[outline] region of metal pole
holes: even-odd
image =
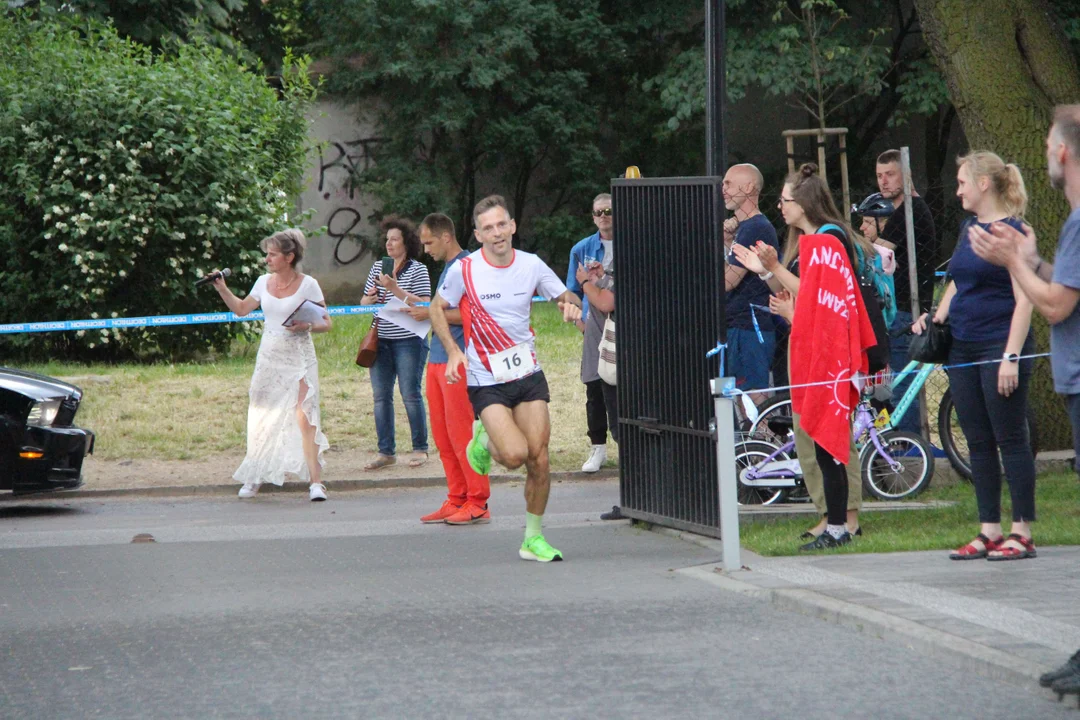
[[[724,394],[726,389],[735,387],[735,378],[717,378],[712,381],[714,400],[715,423],[722,551],[722,561],[725,571],[731,572],[742,569],[739,524],[737,482],[737,470],[735,464],[735,447],[734,407],[732,399]]]
[[[724,111],[726,100],[726,83],[724,67],[725,43],[725,21],[723,0],[706,0],[706,40],[705,44],[706,60],[706,137],[707,176],[720,177],[725,173],[727,152],[724,130]]]
[[[911,299],[911,312],[913,318],[918,318],[920,314],[919,289],[917,263],[917,253],[915,239],[915,229],[913,223],[913,210],[912,206],[913,188],[911,175],[909,146],[902,146],[901,151],[901,167],[903,179],[904,209],[908,262],[909,284]],[[920,425],[923,437],[930,440],[930,432],[925,389],[925,385],[920,391]]]

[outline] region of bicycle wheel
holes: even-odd
[[[943,450],[952,466],[959,475],[970,482],[972,478],[967,441],[960,427],[950,389],[946,389],[941,399],[938,414],[938,431]]]
[[[773,430],[769,424],[771,420],[780,419],[790,419],[792,415],[791,400],[789,393],[781,392],[766,400],[759,409],[759,416],[752,424],[747,434],[749,439],[773,443],[779,446],[787,441],[786,432],[781,435]]]
[[[950,463],[959,475],[967,481],[972,482],[972,472],[970,462],[970,456],[966,439],[960,427],[950,390],[947,389],[942,397],[938,415],[938,429],[943,449]],[[1029,402],[1026,413],[1025,434],[1033,456],[1038,454],[1039,439],[1034,411]]]
[[[775,453],[779,446],[770,443],[758,441],[749,441],[736,444],[735,449],[735,458],[736,472],[738,476],[738,501],[740,505],[768,505],[782,501],[786,494],[783,488],[755,487],[744,484],[742,475],[745,470],[763,462]],[[784,451],[775,456],[774,460],[789,460],[790,456]]]
[[[929,486],[934,470],[934,459],[930,445],[919,435],[904,431],[888,431],[877,435],[888,457],[878,452],[872,441],[867,444],[861,461],[863,483],[866,490],[875,497],[882,500],[899,500],[913,497]]]

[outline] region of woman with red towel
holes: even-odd
[[[826,517],[803,550],[819,550],[847,544],[858,529],[857,511],[862,494],[856,455],[852,450],[850,415],[858,399],[857,375],[869,371],[866,349],[875,345],[875,336],[860,289],[854,243],[865,243],[842,218],[815,164],[805,164],[784,184],[779,204],[790,230],[783,265],[771,249],[760,246],[737,253],[740,261],[751,270],[759,272],[779,294],[770,304],[792,321],[790,349],[792,385],[821,384],[792,388],[792,406],[799,419],[796,432],[809,490],[815,497],[813,463],[820,468],[822,497]],[[854,461],[854,489],[849,491],[849,474],[845,467]],[[857,493],[853,510],[849,511],[849,493]],[[872,247],[864,256],[873,257]]]

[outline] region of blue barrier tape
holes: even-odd
[[[754,393],[769,393],[794,389],[820,386],[833,385],[837,384],[837,379],[826,380],[806,383],[755,389]],[[997,358],[989,360],[938,366],[943,370],[947,370],[990,364],[998,364],[1004,362],[1004,358]],[[1022,355],[1017,360],[1037,359],[1051,356],[1051,353],[1038,353],[1040,354]],[[724,394],[729,397],[733,397],[739,393],[729,391]],[[710,351],[710,355],[720,351],[719,344],[717,350]],[[847,378],[852,381],[857,378]],[[864,379],[871,376],[863,376]]]
[[[205,313],[178,315],[114,318],[5,324],[0,326],[0,334],[13,334],[89,330],[121,329],[125,328],[158,327],[236,322],[262,321],[265,317],[261,311],[255,311],[242,317],[230,312]],[[333,306],[328,308],[329,316],[358,315],[375,314],[386,305],[354,305],[352,306]],[[546,298],[533,297],[533,302],[545,302]],[[429,303],[417,303],[416,306],[427,306]]]

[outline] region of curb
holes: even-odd
[[[1037,677],[1053,668],[1041,666],[1026,659],[881,611],[834,598],[761,573],[755,575],[749,566],[733,572],[720,569],[719,562],[677,570],[683,574],[702,580],[722,589],[767,600],[772,606],[852,629],[889,642],[896,642],[932,657],[946,657],[958,662],[965,669],[996,680],[1003,680],[1041,691]],[[653,526],[646,529],[720,552],[720,541],[686,532]],[[743,562],[753,563],[757,555],[742,549]]]
[[[9,495],[5,499],[21,501],[68,499],[95,499],[121,497],[183,497],[217,495],[235,495],[239,486],[238,482],[226,484],[132,488],[122,488],[102,490],[84,489],[13,496]],[[395,477],[383,479],[363,479],[331,481],[328,485],[328,491],[341,492],[381,489],[446,487],[446,476],[427,476],[423,477]],[[595,473],[586,473],[578,471],[551,472],[551,482],[604,480],[619,479],[618,469],[605,469]],[[269,485],[261,489],[260,494],[308,492],[308,484],[300,481],[290,481],[281,486]],[[489,476],[492,486],[525,481],[525,475],[498,474]]]

